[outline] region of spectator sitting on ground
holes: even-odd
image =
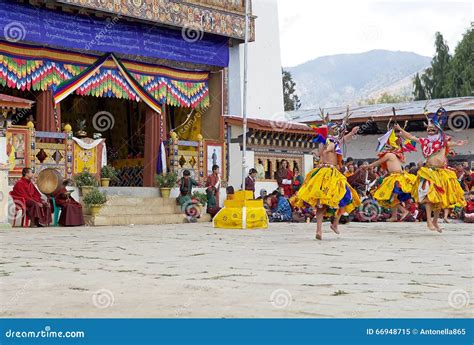
[[[292,212],[292,221],[296,223],[301,223],[305,222],[306,218],[302,209],[295,207]]]
[[[211,215],[211,219],[219,212],[221,208],[217,204],[216,198],[215,196],[217,191],[215,187],[213,186],[206,189],[207,203],[207,213]]]
[[[465,208],[464,209],[463,221],[467,223],[474,223],[474,191],[471,191],[466,199],[467,204]]]
[[[233,186],[229,186],[227,187],[226,188],[226,199],[229,200],[233,200],[235,191],[234,192],[234,188]]]
[[[292,220],[292,212],[291,207],[287,199],[278,192],[276,191],[266,198],[266,203],[268,206],[270,211],[270,215],[269,217],[271,222],[287,222]]]
[[[259,197],[257,197],[257,200],[262,199],[264,199],[267,195],[267,191],[265,189],[261,189],[259,193]]]

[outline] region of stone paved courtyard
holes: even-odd
[[[22,229],[1,230],[0,288],[2,316],[15,317],[310,317],[473,317],[473,226],[466,224],[447,224],[443,234],[431,233],[423,224],[409,223],[353,223],[341,227],[342,233],[339,237],[326,230],[323,243],[314,241],[314,224],[272,224],[268,230],[244,231],[213,229],[210,223],[203,224],[121,227]]]

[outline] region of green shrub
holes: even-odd
[[[106,165],[102,167],[101,172],[101,177],[103,178],[116,179],[117,177],[117,173],[116,169],[112,166],[108,165]]]
[[[193,197],[196,198],[201,205],[205,205],[207,202],[207,197],[206,193],[201,192],[197,191],[194,191],[193,193]]]
[[[106,203],[107,199],[105,193],[101,192],[100,192],[98,188],[94,188],[91,192],[84,196],[83,200],[84,204],[88,206],[97,205],[102,205]]]
[[[175,173],[168,173],[166,174],[157,174],[155,177],[155,183],[157,187],[162,188],[173,188],[177,186],[178,178],[177,174]]]
[[[86,170],[82,172],[73,176],[73,180],[78,187],[87,186],[97,186],[97,181],[94,175],[93,175],[88,171]]]

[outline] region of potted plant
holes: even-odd
[[[107,200],[105,193],[99,191],[98,187],[93,187],[93,188],[88,194],[84,196],[83,202],[88,208],[89,209],[92,216],[97,216],[99,213],[103,204],[105,204]]]
[[[76,136],[79,138],[83,138],[87,137],[87,132],[85,131],[86,127],[86,120],[84,119],[77,119],[77,122],[76,120],[78,131],[76,132]]]
[[[117,175],[117,171],[116,170],[113,166],[107,165],[106,165],[102,167],[101,172],[101,186],[104,187],[109,187],[110,181],[112,179],[116,179]]]
[[[87,195],[93,188],[97,186],[97,181],[95,177],[89,171],[85,170],[84,171],[78,174],[74,175],[73,179],[77,187],[79,187],[82,195],[83,196]]]
[[[160,193],[163,198],[169,198],[170,193],[171,189],[172,188],[176,187],[178,179],[178,178],[177,174],[173,172],[174,173],[161,174],[157,174],[155,177],[155,182],[157,186],[160,190]]]
[[[206,193],[197,191],[194,191],[193,194],[193,198],[197,200],[199,204],[200,205],[204,208],[207,202],[207,197]]]

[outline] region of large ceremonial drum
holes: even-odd
[[[63,182],[63,178],[61,174],[58,170],[51,168],[47,168],[42,170],[39,174],[37,178],[37,184],[38,188],[43,194],[50,195],[57,191],[61,188]]]

